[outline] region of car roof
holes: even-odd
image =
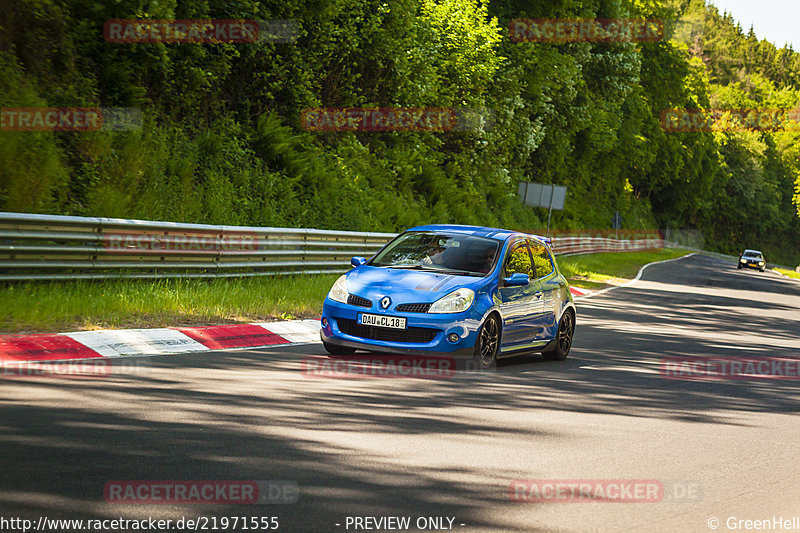
[[[464,225],[433,224],[409,228],[407,231],[443,231],[457,233],[501,240],[505,240],[514,235],[520,235],[531,236],[520,232],[504,229],[487,227]]]

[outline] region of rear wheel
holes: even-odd
[[[498,320],[495,315],[490,315],[481,327],[478,333],[478,337],[475,346],[475,352],[473,358],[476,364],[479,369],[487,369],[496,366],[496,358],[500,343],[500,328]]]
[[[355,353],[355,348],[327,343],[323,341],[323,346],[326,351],[330,354],[335,355],[347,355]]]
[[[570,351],[575,327],[575,320],[571,310],[566,310],[562,316],[555,341],[555,346],[553,350],[543,353],[544,358],[550,360],[562,360],[566,359]]]

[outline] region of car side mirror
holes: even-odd
[[[350,264],[354,267],[358,267],[366,263],[367,261],[368,260],[364,257],[359,256],[355,256],[351,258]]]
[[[529,284],[530,280],[528,274],[522,273],[516,273],[508,278],[504,278],[504,282],[506,286],[523,286]]]

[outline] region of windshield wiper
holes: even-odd
[[[478,272],[452,268],[444,267],[442,268],[430,268],[427,270],[443,273],[457,275],[480,276],[482,277],[485,274],[476,273]]]
[[[419,264],[414,265],[374,265],[377,266],[381,266],[386,268],[390,268],[412,270],[419,270],[423,271],[457,275],[478,276],[482,278],[485,274],[465,270],[446,268],[437,268]]]
[[[431,271],[435,272],[439,270],[429,268],[429,267],[419,264],[414,265],[376,265],[388,268],[402,269],[411,270],[416,270]]]
[[[479,273],[472,271],[463,270],[455,269],[444,269],[442,270],[437,270],[437,271],[446,273],[451,274],[458,275],[477,276],[482,277],[486,274]]]

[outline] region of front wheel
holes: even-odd
[[[567,358],[571,348],[575,325],[574,317],[571,311],[567,310],[562,316],[555,341],[555,346],[553,350],[543,353],[544,358],[550,360],[556,360],[561,361]]]
[[[355,353],[355,348],[327,343],[328,342],[323,342],[323,346],[326,351],[330,354],[335,355],[349,355]]]
[[[473,359],[479,369],[488,369],[496,366],[496,358],[500,343],[500,329],[498,320],[495,315],[490,315],[479,330],[474,353]]]

